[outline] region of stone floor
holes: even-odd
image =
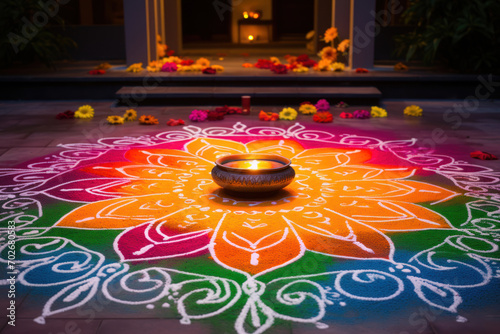
[[[250,116],[229,116],[224,120],[217,123],[193,123],[188,121],[188,112],[197,107],[137,107],[138,114],[151,114],[159,119],[160,124],[153,126],[141,126],[136,123],[119,126],[108,126],[105,120],[107,115],[120,114],[127,108],[113,108],[113,101],[0,101],[0,171],[6,171],[33,158],[48,155],[60,151],[59,144],[76,143],[94,143],[99,139],[107,137],[138,136],[157,133],[172,129],[165,124],[171,118],[183,118],[187,124],[201,127],[214,126],[231,126],[235,123],[260,124],[257,117],[258,110],[280,111],[273,107],[254,107]],[[394,140],[416,138],[422,146],[444,152],[458,159],[500,171],[500,161],[481,161],[470,158],[470,152],[480,150],[500,156],[500,100],[483,101],[469,115],[455,112],[462,101],[421,100],[417,101],[399,100],[386,100],[382,103],[388,109],[389,118],[362,120],[348,120],[339,118],[340,109],[334,110],[335,122],[323,125],[322,130],[339,134],[348,133],[381,137]],[[5,315],[0,318],[1,334],[28,333],[95,333],[99,334],[118,333],[124,334],[141,332],[160,333],[234,333],[233,324],[221,322],[214,328],[201,321],[188,326],[181,325],[178,320],[149,310],[142,314],[122,314],[104,305],[98,305],[96,310],[78,314],[72,311],[58,314],[48,319],[46,325],[42,327],[33,320],[39,313],[43,298],[32,294],[28,288],[20,288],[16,299],[19,304],[16,327],[7,326]],[[309,325],[286,324],[280,327],[273,327],[272,333],[395,333],[399,334],[446,333],[497,333],[500,325],[500,304],[496,295],[496,303],[479,312],[467,314],[468,322],[464,324],[457,323],[454,317],[443,314],[427,313],[419,320],[402,318],[400,323],[386,323],[383,328],[370,328],[367,324],[347,326],[331,321],[329,329],[321,330]],[[68,109],[74,110],[82,104],[91,104],[95,109],[96,117],[91,120],[55,120],[55,115]],[[424,118],[403,117],[402,110],[409,104],[418,104],[424,109]],[[0,290],[1,309],[5,311],[6,291],[4,285]],[[295,122],[280,121],[271,123],[273,126],[287,128]],[[312,124],[310,117],[299,115],[297,122],[304,124]]]

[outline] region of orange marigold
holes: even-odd
[[[157,120],[154,116],[148,115],[141,115],[139,119],[139,123],[143,125],[155,125],[159,124],[158,118]]]

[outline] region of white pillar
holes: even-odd
[[[156,9],[157,5],[156,0],[124,0],[124,16],[125,34],[126,60],[128,65],[135,63],[142,62],[143,66],[147,66],[149,62],[157,59],[157,52],[156,43],[158,31]]]
[[[351,0],[350,7],[350,22],[351,20],[350,33],[351,44],[350,53],[350,66],[353,68],[363,67],[364,68],[373,68],[374,64],[374,38],[377,33],[377,29],[374,16],[376,0]]]

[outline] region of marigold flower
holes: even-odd
[[[210,65],[210,61],[207,59],[202,57],[198,59],[197,59],[195,63],[200,66],[204,68],[209,67]]]
[[[137,112],[133,109],[129,109],[127,110],[126,110],[123,116],[124,120],[127,121],[135,121],[137,118]]]
[[[382,108],[376,106],[372,106],[371,111],[371,116],[372,118],[383,117],[387,117],[387,115],[388,115],[386,110]]]
[[[224,67],[220,65],[213,65],[210,67],[217,71],[218,72],[224,71]]]
[[[331,27],[325,31],[324,40],[327,43],[333,42],[338,36],[338,32],[337,28],[333,27]]]
[[[338,51],[343,53],[346,52],[349,47],[350,43],[350,40],[348,39],[346,39],[339,43],[339,44],[337,48]]]
[[[113,125],[117,125],[125,123],[124,122],[124,118],[120,116],[116,115],[111,115],[113,116],[108,116],[107,119],[108,123]]]
[[[278,59],[280,58],[274,57],[270,57],[270,61],[274,63],[275,64],[281,64],[280,60]]]
[[[246,62],[248,63],[244,63],[243,62],[242,67],[246,68],[250,68],[254,66],[253,64]]]
[[[131,65],[125,70],[128,72],[137,73],[142,71],[145,69],[141,66],[144,64],[140,63],[135,63]]]
[[[399,71],[403,71],[408,70],[408,66],[407,66],[404,64],[400,62],[395,65],[394,66],[394,70]]]
[[[302,114],[307,115],[315,114],[317,112],[317,108],[314,105],[310,104],[304,104],[299,107],[299,110]]]
[[[74,118],[76,118],[89,119],[94,117],[94,109],[89,105],[82,105],[84,106],[80,106],[76,112],[74,114]]]
[[[139,117],[139,123],[143,125],[155,125],[159,124],[158,118],[157,120],[154,116],[148,115],[143,115]]]
[[[416,105],[409,105],[411,106],[407,106],[404,110],[404,115],[417,117],[421,117],[423,113],[423,112],[422,108]]]
[[[112,67],[109,63],[105,62],[103,63],[102,63],[95,67],[96,70],[107,70],[111,68]]]
[[[326,59],[322,59],[324,60],[320,60],[318,64],[316,65],[314,69],[318,71],[326,71],[330,70],[331,61]]]
[[[320,111],[322,112],[317,112],[313,117],[313,121],[320,123],[329,123],[333,122],[333,116],[330,112],[326,111]]]
[[[268,112],[264,112],[262,109],[259,114],[259,119],[262,121],[275,121],[279,119],[279,115],[278,113]]]
[[[337,57],[337,51],[335,48],[328,46],[322,49],[318,55],[324,60],[329,60],[327,61],[332,62],[336,61]]]
[[[309,72],[309,68],[297,63],[298,64],[294,69],[293,67],[292,71],[298,73],[302,73]]]
[[[292,108],[284,108],[279,114],[279,119],[284,120],[294,120],[296,119],[298,114],[296,110]]]
[[[331,67],[333,71],[335,71],[339,72],[344,71],[345,67],[345,64],[339,62],[335,62],[331,64]]]

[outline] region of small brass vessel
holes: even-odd
[[[295,176],[295,172],[291,165],[291,161],[283,156],[270,154],[239,154],[235,155],[228,155],[218,159],[216,162],[216,166],[212,169],[211,174],[214,181],[228,192],[240,195],[248,194],[254,196],[260,193],[273,193],[289,185],[293,180]]]

